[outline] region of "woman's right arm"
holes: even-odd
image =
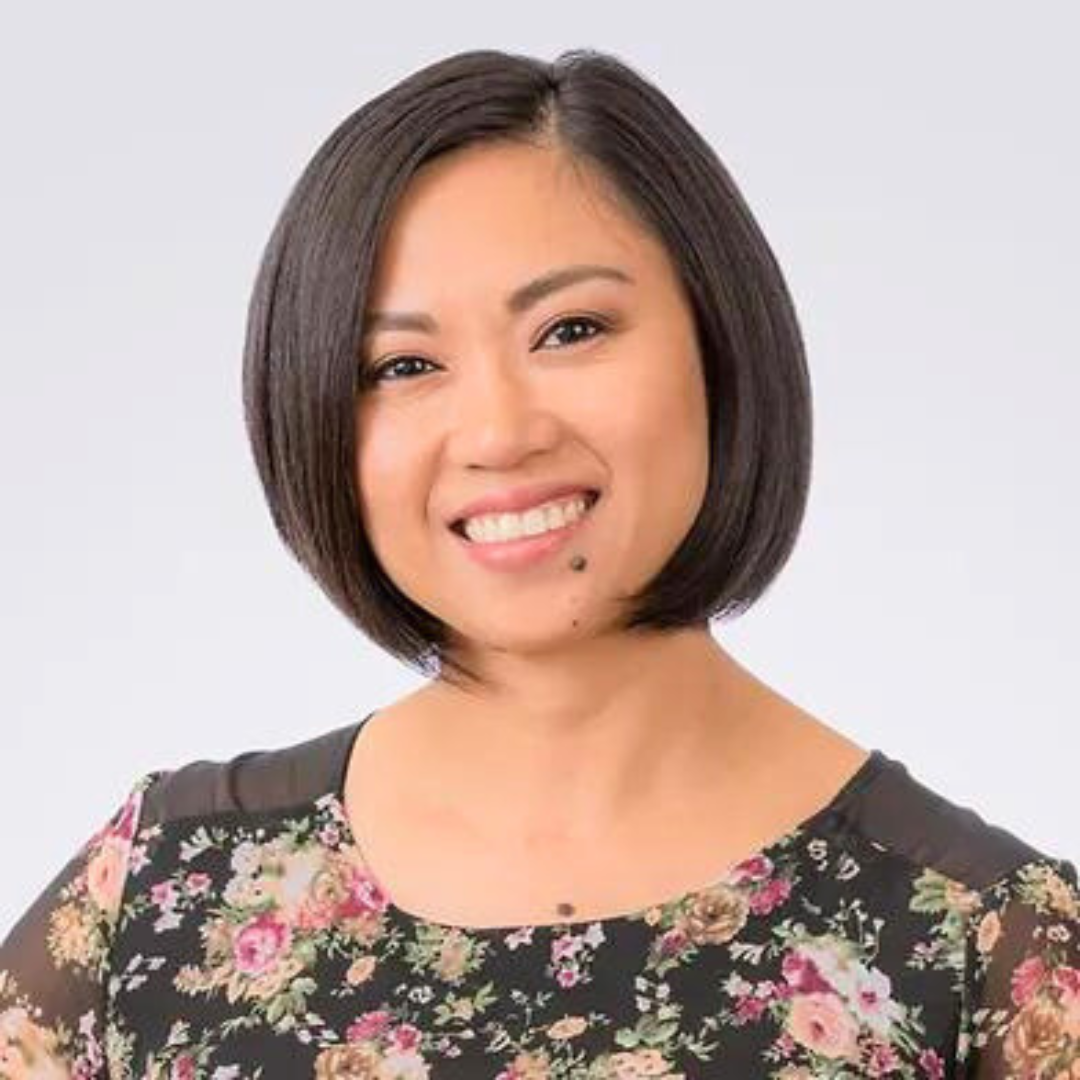
[[[4,1080],[78,1078],[85,1080],[109,1076],[105,1051],[106,1001],[112,944],[122,913],[122,902],[139,823],[143,793],[161,773],[151,772],[139,778],[103,826],[88,838],[0,941],[0,1078]]]

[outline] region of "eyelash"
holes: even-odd
[[[588,341],[610,330],[612,325],[610,321],[591,315],[581,315],[566,316],[553,323],[542,335],[541,341],[545,340],[556,330],[565,325],[579,323],[591,325],[597,331],[569,344],[573,345]],[[426,363],[432,363],[424,358],[405,354],[387,359],[361,372],[361,377],[364,384],[382,383],[382,374],[394,365],[410,360],[416,360]],[[390,381],[404,381],[400,378]]]

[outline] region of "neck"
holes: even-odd
[[[631,828],[655,807],[685,798],[692,789],[711,790],[729,767],[733,776],[745,763],[752,740],[760,749],[762,704],[777,697],[726,653],[707,631],[687,630],[636,640],[602,659],[595,656],[589,671],[554,671],[541,665],[509,683],[504,675],[497,692],[462,691],[446,683],[434,682],[414,694],[409,746],[415,749],[413,760],[431,762],[429,789],[432,810],[447,812],[475,833],[498,839],[527,838],[538,843],[587,843],[590,837],[609,837],[614,829]]]

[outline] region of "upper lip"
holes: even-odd
[[[455,525],[468,518],[487,513],[520,511],[560,497],[581,492],[594,494],[598,490],[586,483],[555,481],[522,486],[491,493],[470,502],[459,508],[448,523]]]

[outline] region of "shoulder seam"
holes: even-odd
[[[842,829],[843,835],[856,838],[862,843],[878,849],[901,861],[914,871],[919,872],[930,871],[956,883],[966,889],[981,896],[989,890],[998,887],[1016,875],[1024,868],[1031,865],[1060,863],[1069,861],[1044,853],[1033,855],[1029,852],[1021,853],[1019,860],[1010,868],[985,884],[973,884],[954,874],[938,868],[933,862],[917,859],[912,854],[888,840],[881,839],[870,832],[858,821],[844,819]]]
[[[339,772],[342,759],[347,757],[346,742],[355,734],[356,724],[350,723],[285,746],[244,750],[231,756],[219,758],[199,757],[156,771],[157,784],[147,803],[148,821],[165,824],[188,819],[209,819],[236,812],[246,816],[287,813],[297,808],[309,807],[319,798],[330,793],[340,796]]]
[[[1031,843],[969,806],[924,783],[917,775],[913,775],[902,761],[886,757],[887,768],[878,771],[875,784],[840,809],[847,827],[893,853],[907,865],[933,870],[972,889],[980,889],[1026,861],[1045,854]]]
[[[217,822],[235,819],[242,821],[261,818],[271,819],[280,816],[317,811],[320,800],[330,797],[337,799],[339,794],[330,788],[311,796],[278,805],[259,808],[231,807],[226,808],[198,810],[173,814],[163,814],[152,823],[165,829],[188,822]],[[145,774],[152,779],[148,789],[159,781],[179,772],[178,768],[164,768]],[[213,762],[213,764],[228,764],[221,762]]]

